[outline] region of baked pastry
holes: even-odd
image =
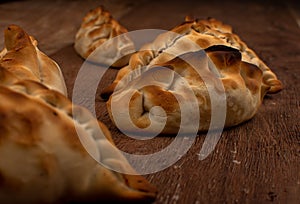
[[[31,36],[30,36],[19,27],[15,25],[11,25],[6,29],[4,33],[5,37],[5,48],[1,51],[0,58],[0,65],[8,70],[17,76],[21,79],[28,79],[43,83],[45,85],[49,88],[53,89],[60,92],[65,95],[67,95],[67,91],[64,79],[58,64],[51,59],[38,49],[37,45],[37,41]]]
[[[39,70],[35,68],[37,63],[36,55],[31,55],[36,49],[34,45],[35,41],[30,41],[27,34],[18,26],[10,26],[5,32],[5,43],[7,51],[0,61],[0,176],[0,203],[61,203],[72,202],[119,201],[126,202],[138,201],[143,202],[153,200],[157,191],[144,177],[137,175],[127,161],[114,145],[109,131],[104,124],[98,121],[84,108],[73,104],[62,93],[50,88],[58,88],[57,81],[52,82],[48,76],[58,72],[47,72],[47,81],[40,80]],[[56,64],[44,55],[40,58],[44,59],[42,68]],[[127,174],[117,172],[129,172]],[[11,44],[20,46],[10,46]]]
[[[117,125],[121,130],[132,132],[137,130],[135,126],[150,132],[157,132],[164,126],[161,133],[170,134],[177,133],[181,125],[181,109],[184,110],[185,105],[180,107],[176,97],[182,97],[187,101],[192,100],[186,94],[182,79],[186,80],[197,99],[200,112],[199,131],[208,130],[211,120],[211,108],[210,91],[218,92],[218,88],[215,82],[221,79],[225,92],[227,105],[225,127],[229,127],[237,125],[252,118],[257,111],[266,93],[276,93],[282,89],[282,84],[271,70],[236,34],[232,33],[232,28],[215,19],[199,20],[186,19],[186,21],[169,32],[159,35],[153,42],[146,45],[139,51],[131,56],[128,66],[123,67],[118,73],[113,83],[102,91],[102,98],[109,98],[107,105],[111,118],[115,123],[118,119]],[[150,84],[155,84],[159,81],[161,86],[149,85],[141,88],[136,86],[141,80]],[[195,69],[195,65],[201,71],[207,74],[204,76],[199,76]],[[190,120],[185,125],[192,124],[194,118],[190,116]],[[167,68],[173,71],[162,71],[161,67]],[[163,107],[151,112],[152,107]],[[187,134],[193,129],[185,128]],[[134,125],[128,123],[129,117]],[[187,61],[195,61],[192,65]],[[222,91],[219,91],[221,98]],[[198,52],[199,57],[195,57]],[[112,103],[114,106],[112,111]]]
[[[81,26],[76,35],[74,47],[78,54],[85,59],[86,59],[95,63],[103,64],[115,67],[121,67],[127,64],[130,56],[134,51],[135,49],[133,44],[129,37],[126,34],[128,31],[113,18],[110,13],[101,6],[90,11],[83,19]]]

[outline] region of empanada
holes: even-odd
[[[34,41],[30,40],[28,36],[20,27],[10,26],[5,32],[5,43],[7,51],[0,60],[0,185],[0,203],[52,203],[81,202],[85,203],[107,201],[132,202],[140,202],[151,201],[155,198],[156,190],[144,177],[137,175],[128,162],[114,145],[109,131],[104,124],[98,121],[84,108],[73,104],[63,94],[58,92],[64,90],[63,81],[57,83],[59,79],[53,81],[51,77],[57,77],[60,71],[56,64],[45,55],[37,57],[35,53]],[[45,66],[49,68],[41,78],[41,71]],[[42,58],[44,60],[42,64],[37,60]],[[127,172],[131,175],[118,172]],[[97,161],[101,161],[100,165]]]
[[[67,91],[64,79],[60,69],[57,63],[51,59],[38,49],[37,45],[37,41],[31,36],[30,36],[19,27],[15,25],[11,25],[4,31],[5,39],[5,48],[1,51],[0,58],[0,65],[4,67],[11,72],[21,79],[28,79],[36,81],[42,83],[48,87],[55,90],[60,92],[65,95],[67,95]]]
[[[84,58],[89,60],[93,62],[107,64],[116,67],[121,67],[127,64],[130,56],[134,50],[134,46],[132,42],[127,35],[120,35],[128,32],[126,28],[119,24],[111,15],[111,14],[102,7],[97,7],[89,12],[84,18],[82,22],[81,26],[76,35],[74,47],[78,54]],[[93,53],[100,45],[102,50],[97,51],[103,53],[100,55],[89,55]],[[109,39],[111,39],[117,36],[120,36],[114,40],[114,44],[106,43]]]
[[[188,113],[191,117],[185,124],[181,124],[181,115],[188,103],[184,104],[180,107],[177,97],[182,97],[185,102],[191,100],[184,88],[184,81],[188,83],[197,99],[200,116],[198,131],[205,131],[210,127],[212,107],[209,92],[213,91],[220,94],[225,93],[226,97],[226,116],[225,127],[230,127],[248,120],[254,116],[267,93],[276,93],[282,89],[282,85],[273,72],[259,58],[236,34],[232,33],[232,28],[213,18],[205,20],[193,20],[186,17],[186,21],[170,31],[160,35],[151,43],[145,45],[136,53],[131,56],[129,64],[121,69],[113,83],[102,91],[102,97],[109,98],[107,105],[111,118],[122,131],[136,132],[136,126],[150,132],[156,132],[161,130],[161,126],[165,126],[160,133],[173,134],[178,132],[179,128],[193,123],[195,112]],[[224,88],[223,92],[215,85],[219,79]],[[198,68],[206,76],[200,76],[195,70],[195,63]],[[149,85],[142,87],[136,86],[142,81]],[[187,134],[193,129],[185,128]],[[163,109],[157,109],[150,110],[158,106]],[[194,61],[194,65],[190,65],[189,61]],[[164,67],[170,70],[162,69]]]

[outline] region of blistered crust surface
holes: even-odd
[[[150,86],[140,89],[130,86],[139,80],[143,74],[151,73],[148,71],[160,67],[166,67],[174,71],[187,81],[197,98],[200,112],[200,119],[199,131],[206,130],[209,128],[212,107],[209,95],[209,90],[218,90],[215,81],[220,80],[225,89],[226,99],[226,119],[225,126],[228,127],[239,124],[253,117],[262,102],[264,95],[268,93],[276,93],[282,89],[282,85],[270,68],[265,65],[258,57],[236,34],[232,33],[232,27],[214,19],[202,20],[189,20],[168,32],[160,35],[151,43],[147,44],[138,52],[132,55],[129,61],[129,65],[122,68],[113,83],[102,92],[102,97],[109,97],[107,104],[110,115],[113,121],[123,116],[122,111],[125,108],[129,111],[131,119],[134,125],[143,128],[150,126],[151,122],[149,115],[151,107],[160,106],[165,109],[167,117],[165,127],[162,133],[168,133],[173,134],[177,132],[180,127],[181,112],[178,102],[172,95],[179,95],[184,97],[186,94],[179,82],[179,78],[169,73],[160,73],[163,77],[167,85],[159,88]],[[202,59],[194,62],[199,65],[199,69],[207,75],[205,81],[203,81],[203,76],[199,76],[195,71],[192,65],[181,59],[183,55],[187,55],[193,56],[202,49]],[[134,93],[129,103],[129,107],[125,107],[123,103],[124,98],[127,98],[129,93]],[[118,126],[122,129],[130,129],[127,123],[118,122]],[[158,82],[154,77],[148,77],[148,84]],[[217,69],[218,75],[212,71],[212,66]],[[113,107],[118,110],[112,110],[112,103],[117,104]],[[187,61],[192,60],[193,57],[186,57]],[[160,128],[153,128],[154,132]],[[156,113],[160,116],[164,113]]]

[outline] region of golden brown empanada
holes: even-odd
[[[125,158],[113,144],[110,133],[106,126],[94,118],[91,113],[84,108],[73,104],[61,93],[64,89],[63,82],[63,78],[52,79],[61,75],[57,64],[45,55],[41,54],[37,57],[35,45],[36,41],[30,40],[27,34],[18,26],[9,26],[5,33],[6,50],[0,61],[0,190],[0,203],[52,203],[81,202],[85,203],[92,202],[112,201],[127,202],[150,202],[155,198],[156,190],[145,178],[136,174]],[[121,173],[127,172],[133,175]]]
[[[258,57],[236,34],[232,33],[232,28],[214,19],[202,20],[188,20],[168,32],[159,35],[152,43],[147,44],[130,57],[129,64],[121,69],[113,83],[102,91],[102,97],[109,98],[107,105],[111,118],[115,123],[118,119],[117,126],[124,131],[135,131],[134,125],[140,128],[148,128],[147,131],[154,132],[158,131],[166,123],[161,133],[176,134],[181,125],[186,126],[193,123],[193,116],[185,124],[181,124],[181,115],[185,105],[180,108],[177,97],[183,97],[185,101],[191,100],[182,85],[184,80],[188,83],[197,99],[200,112],[199,131],[203,131],[209,129],[212,107],[209,93],[212,91],[220,94],[225,93],[226,97],[226,116],[225,127],[237,125],[252,118],[257,111],[266,93],[276,93],[282,89],[282,85],[273,72]],[[145,81],[149,84],[155,84],[159,81],[161,86],[149,85],[142,88],[133,85],[139,84],[141,80]],[[215,83],[220,79],[225,91],[221,91]],[[200,76],[195,70],[195,63],[198,70],[206,76]],[[151,108],[161,106],[165,110],[157,109],[151,112]],[[160,67],[165,67],[173,71],[166,71]],[[191,129],[185,127],[187,134]],[[133,125],[128,124],[128,120],[132,121]],[[193,61],[194,65],[190,65],[189,61]],[[127,98],[131,98],[127,104]],[[190,112],[191,116],[196,113]]]
[[[42,83],[48,87],[55,90],[60,92],[65,95],[67,95],[67,91],[65,83],[64,78],[59,67],[57,63],[51,59],[38,49],[37,45],[37,41],[31,36],[30,36],[19,27],[15,25],[11,25],[6,29],[4,33],[5,37],[5,48],[1,51],[0,58],[0,65],[8,70],[17,76],[21,79],[28,79],[36,81]]]
[[[134,50],[134,46],[132,42],[128,36],[121,34],[128,33],[127,29],[122,26],[112,17],[110,13],[100,6],[90,11],[84,18],[82,22],[81,26],[76,35],[74,47],[78,54],[84,58],[90,61],[98,63],[107,64],[111,66],[117,67],[121,67],[127,64],[130,56]],[[101,50],[99,50],[97,55],[90,55],[101,46]],[[114,38],[116,39],[113,41],[109,41],[107,40]]]

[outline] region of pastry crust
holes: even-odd
[[[76,35],[75,40],[74,48],[79,55],[84,58],[95,63],[103,64],[115,67],[121,67],[127,64],[130,56],[135,50],[133,43],[130,39],[126,34],[128,31],[113,18],[110,13],[101,6],[90,11],[83,19],[81,26]]]
[[[135,201],[140,202],[151,201],[155,198],[156,190],[144,177],[137,175],[129,175],[110,170],[115,169],[136,174],[128,162],[114,145],[109,131],[104,124],[96,120],[89,111],[82,107],[74,105],[63,94],[50,88],[51,82],[43,84],[39,79],[39,70],[36,70],[36,56],[27,53],[34,52],[35,48],[25,46],[19,53],[9,51],[11,47],[7,46],[7,52],[0,60],[0,153],[0,203],[50,203],[114,201],[131,202]],[[46,56],[40,56],[45,59],[43,67],[53,62]],[[14,64],[10,63],[5,59],[13,59]],[[83,144],[88,145],[88,153]],[[6,40],[11,36],[5,35]],[[27,60],[33,58],[33,62]]]
[[[124,116],[124,111],[127,110],[134,125],[140,128],[150,127],[151,122],[150,118],[151,114],[150,111],[152,107],[159,106],[165,110],[166,118],[166,124],[162,132],[166,134],[173,134],[177,133],[180,126],[181,114],[178,102],[173,95],[178,95],[186,98],[186,94],[179,82],[181,82],[170,72],[156,74],[162,75],[165,81],[163,87],[149,86],[139,89],[128,84],[136,84],[142,78],[150,84],[158,81],[155,77],[147,77],[147,72],[160,67],[166,67],[174,71],[187,81],[197,98],[200,112],[199,131],[203,131],[208,130],[210,124],[211,112],[211,104],[208,89],[214,90],[219,89],[214,85],[214,81],[221,80],[225,90],[227,105],[225,127],[230,127],[239,124],[252,118],[257,111],[266,93],[276,93],[282,89],[282,85],[270,68],[266,66],[263,62],[236,34],[232,33],[232,28],[215,19],[199,20],[192,20],[188,18],[187,21],[176,27],[170,31],[160,35],[151,43],[146,45],[138,52],[132,55],[128,66],[123,67],[118,73],[116,78],[112,84],[103,90],[102,95],[103,98],[109,98],[107,104],[108,110],[113,121]],[[208,86],[192,67],[192,65],[181,59],[184,54],[187,61],[201,51],[204,50],[206,54],[201,61],[195,62],[198,63],[202,72],[206,72],[208,76],[206,81],[210,82]],[[118,127],[124,131],[133,131],[124,118],[125,123],[118,119]],[[128,94],[133,94],[130,100],[128,107],[124,107],[124,101]],[[214,73],[211,68],[210,62],[213,62],[219,74]],[[147,130],[155,132],[159,129],[160,124]],[[159,111],[151,118],[157,118],[165,114]],[[112,111],[112,102],[117,110]]]
[[[21,79],[28,79],[36,81],[41,83],[45,85],[50,88],[60,92],[65,95],[67,95],[67,91],[63,76],[59,67],[58,64],[51,59],[38,49],[36,40],[19,27],[15,25],[11,25],[4,31],[5,39],[5,48],[1,51],[0,58],[0,65],[6,69],[13,73]]]

